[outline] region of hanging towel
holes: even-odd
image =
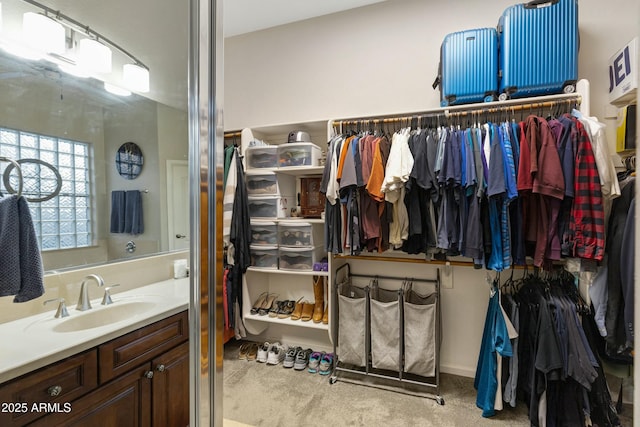
[[[127,191],[126,190],[125,199],[124,232],[136,235],[142,234],[144,231],[143,212],[142,205],[142,197],[141,192],[137,190]]]
[[[111,200],[112,202],[111,207],[110,230],[111,233],[123,233],[125,230],[125,191],[112,191],[111,196]]]
[[[15,295],[14,302],[25,302],[36,298],[44,294],[43,269],[41,257],[31,216],[27,202],[24,197],[11,196],[0,199],[0,296]]]

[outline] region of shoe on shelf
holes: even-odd
[[[286,347],[278,343],[273,343],[269,351],[266,363],[268,365],[276,365],[280,363],[284,360],[286,353],[288,350]]]
[[[305,302],[303,304],[301,319],[304,322],[309,321],[312,319],[315,306],[315,303]]]
[[[289,301],[285,301],[277,300],[279,301],[275,301],[271,307],[268,312],[268,316],[273,318],[277,317],[279,312],[283,309],[284,305]]]
[[[257,351],[256,361],[262,363],[266,363],[268,355],[271,345],[269,342],[264,342],[259,348]]]
[[[286,368],[290,368],[294,367],[294,364],[298,353],[302,351],[302,348],[298,346],[299,347],[290,347],[288,351],[286,352],[285,357],[283,361],[283,367]]]
[[[269,292],[265,292],[259,295],[259,296],[254,303],[250,311],[251,314],[258,314],[259,309],[260,309],[265,302],[267,298]]]
[[[318,373],[321,375],[328,375],[330,374],[332,370],[334,357],[333,353],[327,353],[322,355],[319,365],[318,369]]]
[[[314,352],[310,355],[308,365],[308,372],[313,373],[319,372],[318,371],[319,365],[321,360],[325,353],[323,352]]]
[[[301,299],[296,302],[296,301],[291,300],[285,301],[285,303],[282,308],[278,313],[277,317],[281,319],[284,319],[291,316],[293,312],[294,312],[297,305],[297,302],[301,302],[302,298]]]
[[[314,308],[312,313],[313,323],[321,323],[324,312],[325,307],[324,300],[324,276],[313,276],[313,285],[315,302],[314,303]]]
[[[238,359],[242,360],[246,360],[247,358],[248,351],[251,345],[251,343],[247,342],[243,342],[239,348]]]
[[[322,323],[326,325],[328,324],[328,304],[325,305],[325,310],[322,319]]]
[[[268,294],[264,302],[260,308],[258,310],[258,314],[262,316],[267,315],[277,297],[277,294]]]
[[[258,343],[252,342],[247,352],[247,356],[246,357],[247,361],[253,361],[257,359],[257,354],[259,347]]]
[[[303,370],[306,368],[309,361],[310,356],[313,352],[313,350],[309,348],[302,350],[296,355],[296,358],[293,366],[294,370]]]
[[[301,301],[304,297],[300,298],[296,303],[295,308],[291,315],[291,320],[298,320],[301,318],[304,304],[305,303]]]

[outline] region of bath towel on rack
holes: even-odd
[[[143,212],[142,203],[142,196],[141,192],[137,190],[127,191],[126,190],[125,199],[124,232],[136,235],[142,234],[144,231]]]
[[[112,192],[112,199],[110,223],[110,233],[126,233],[136,235],[144,233],[144,227],[142,201],[142,196],[140,191],[136,190],[128,191],[117,190]]]
[[[0,198],[0,296],[15,295],[14,302],[25,302],[36,298],[44,294],[43,270],[42,261],[31,216],[27,202],[24,197],[14,195],[8,197]]]
[[[111,196],[112,205],[111,203],[110,229],[110,233],[124,233],[125,219],[124,221],[125,213],[125,191],[117,190],[119,191],[112,191]]]

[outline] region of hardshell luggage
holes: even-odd
[[[441,96],[441,106],[470,103],[495,100],[497,96],[498,80],[498,42],[496,28],[480,28],[451,33],[445,36],[441,46],[441,51],[439,75],[433,85],[434,90],[439,84]]]
[[[499,85],[500,99],[515,98],[560,93],[570,93],[575,91],[575,86],[578,76],[578,51],[579,47],[578,24],[578,9],[577,0],[536,0],[511,6],[504,11],[498,23],[500,81]]]

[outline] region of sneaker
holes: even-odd
[[[269,365],[276,365],[280,363],[284,360],[287,350],[288,349],[278,343],[276,343],[271,345],[268,355],[266,363]]]
[[[257,352],[256,361],[261,363],[265,363],[267,360],[269,350],[271,346],[272,345],[268,342],[264,342],[259,348]]]
[[[297,355],[303,349],[300,347],[290,347],[288,351],[286,353],[283,363],[283,367],[286,368],[290,368],[294,367],[294,365]]]
[[[321,375],[328,375],[331,373],[333,362],[334,356],[332,353],[328,353],[322,355],[319,365],[318,372]]]
[[[309,361],[310,355],[314,352],[309,348],[305,350],[301,350],[297,355],[293,366],[294,370],[303,370],[306,368]]]
[[[308,365],[308,372],[313,373],[314,373],[318,372],[318,368],[321,360],[325,353],[323,352],[314,352],[310,355]]]

